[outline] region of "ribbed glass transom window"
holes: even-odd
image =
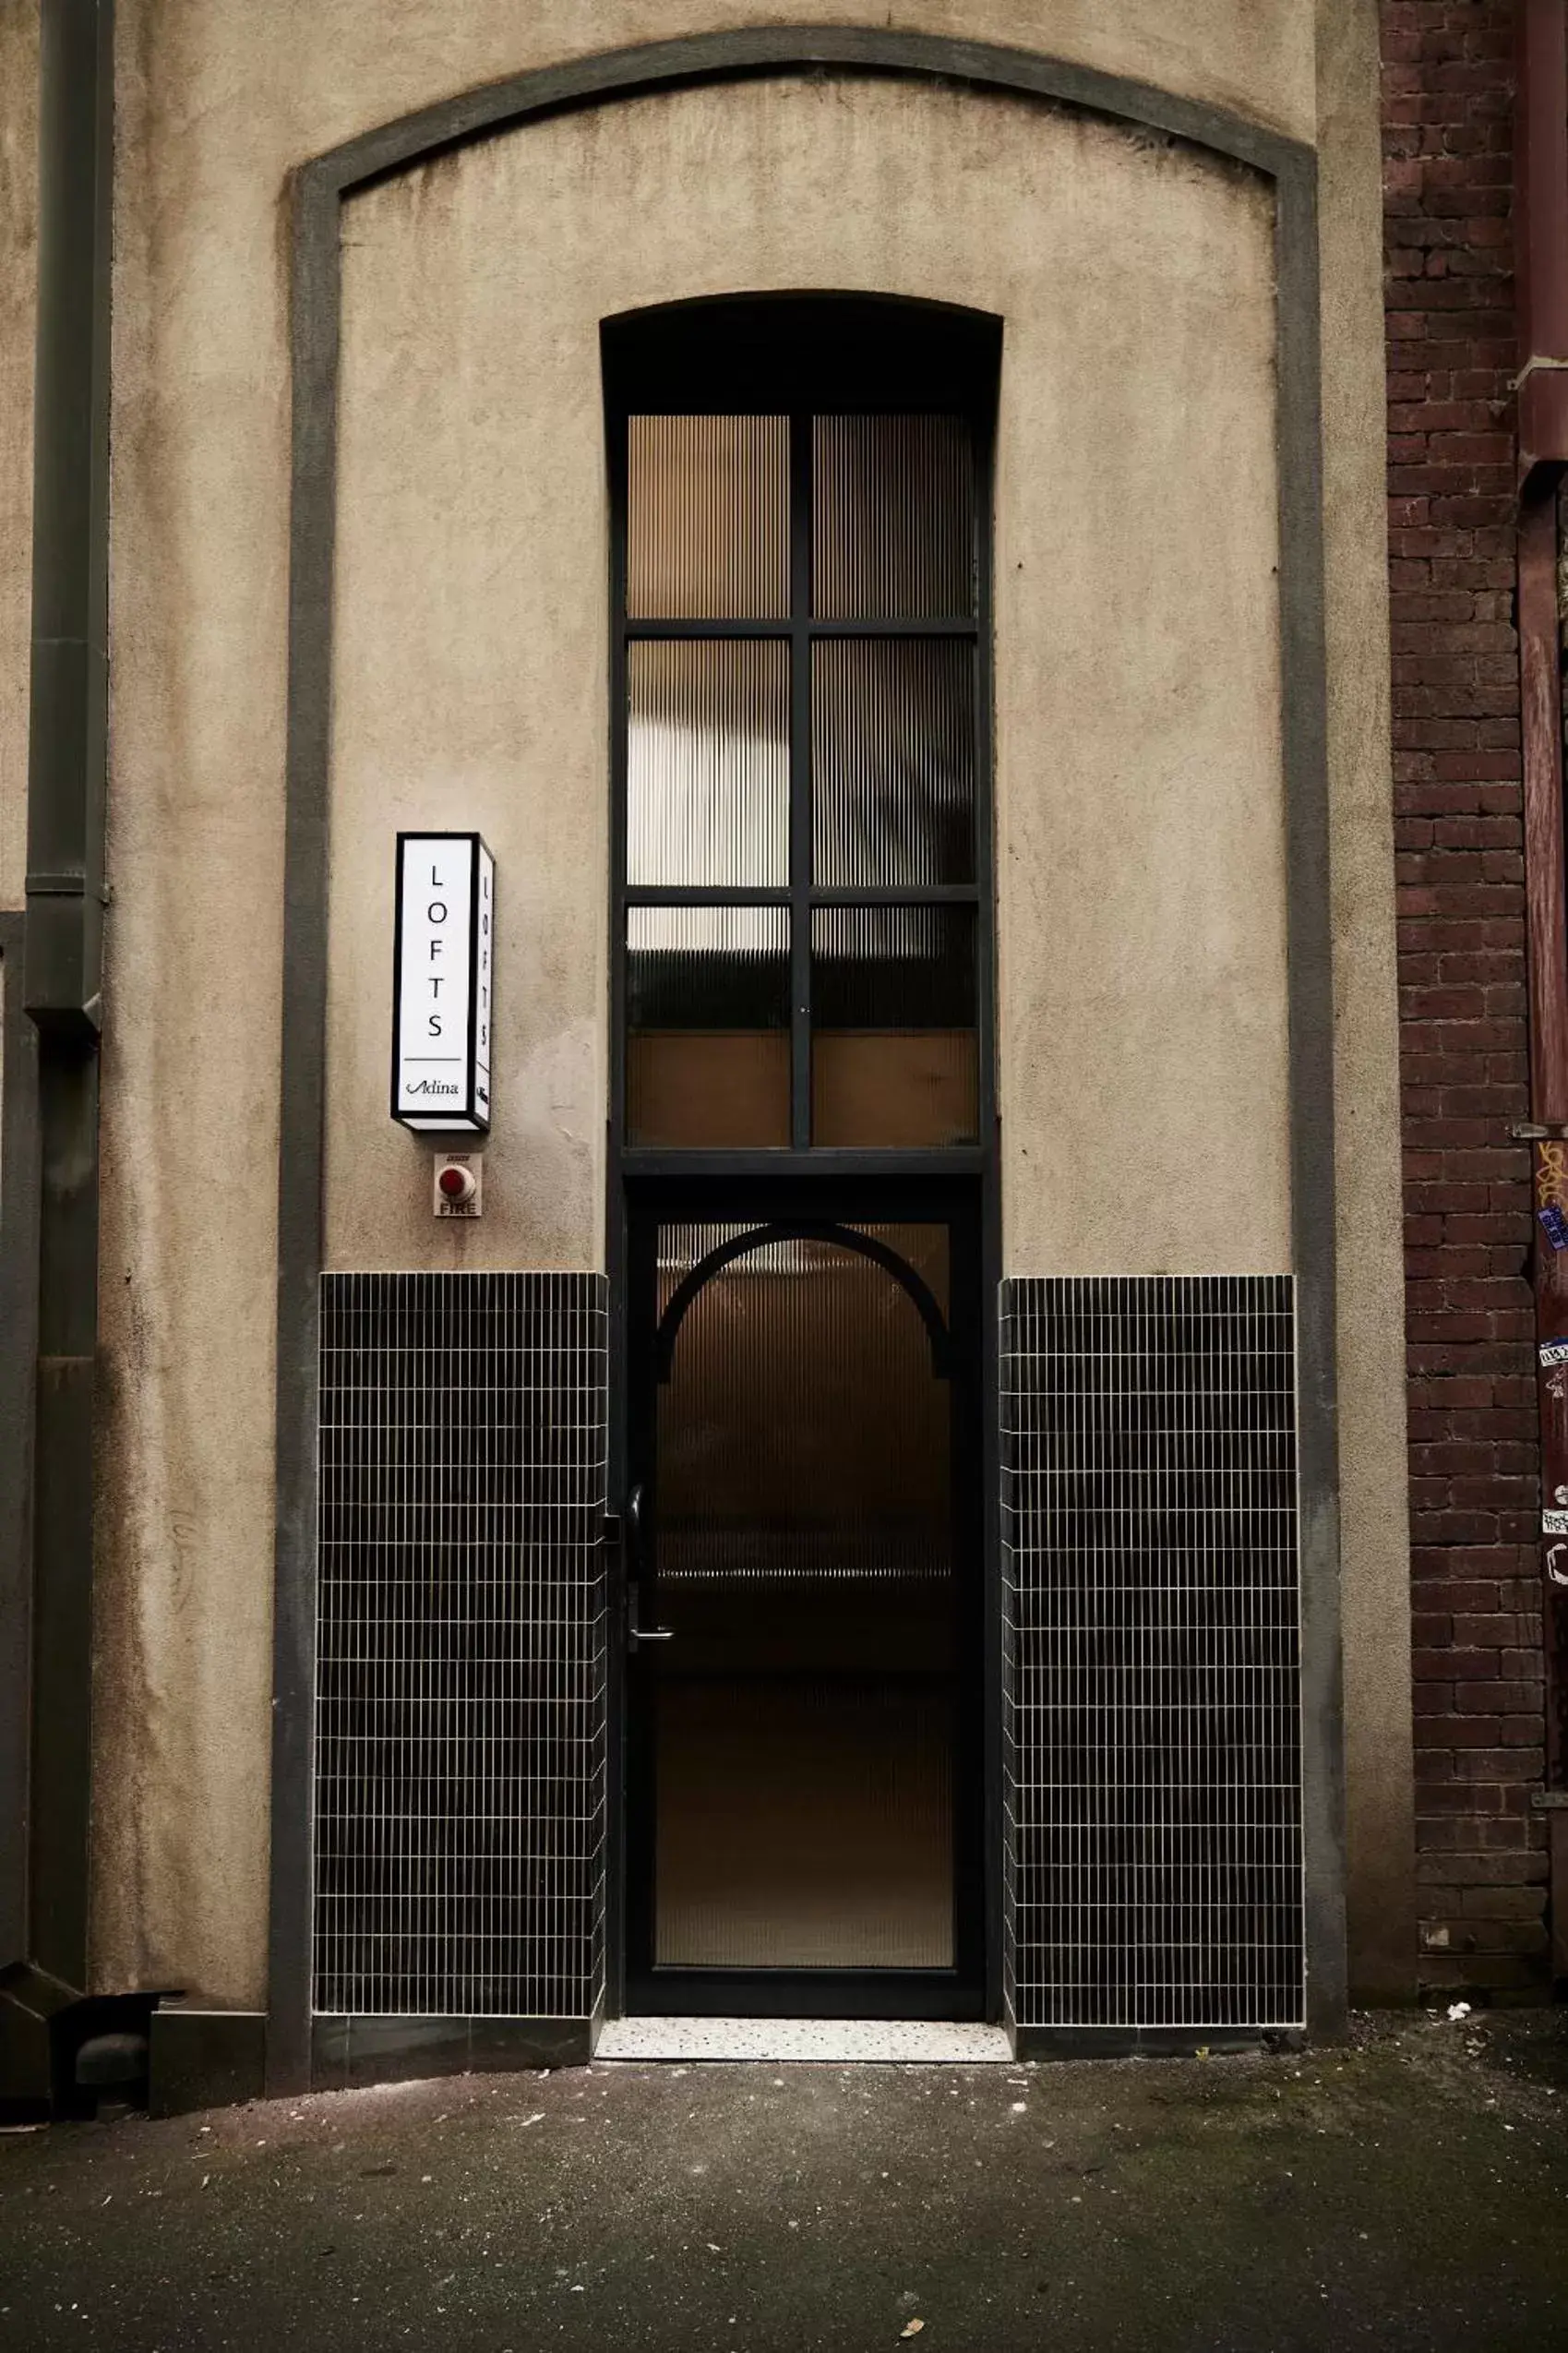
[[[621,594],[625,692],[625,1142],[632,1147],[928,1148],[978,1141],[978,547],[976,435],[968,416],[926,413],[836,414],[796,410],[784,414],[630,414],[625,420]]]

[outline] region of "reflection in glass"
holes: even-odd
[[[972,1142],[978,1138],[975,913],[969,906],[816,908],[812,917],[812,1140],[816,1145],[913,1146]]]
[[[644,641],[628,648],[628,882],[637,885],[772,885],[788,880],[789,648],[780,641]]]
[[[628,419],[628,467],[627,610],[634,618],[780,618],[789,611],[789,430],[787,418],[772,416],[634,415]]]
[[[633,907],[627,917],[627,1136],[632,1145],[703,1146],[787,1146],[790,1136],[789,918],[783,907]]]
[[[964,418],[936,415],[818,416],[813,427],[813,610],[828,618],[961,617],[974,612],[974,494],[969,437]]]
[[[973,882],[975,875],[975,727],[973,649],[967,642],[938,640],[820,640],[812,646],[811,703],[812,740],[813,875],[818,884],[837,887],[935,884]]]

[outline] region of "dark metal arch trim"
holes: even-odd
[[[293,174],[291,345],[292,397],[285,911],[282,958],[270,1919],[267,2088],[274,2095],[308,2088],[309,2079],[318,1278],[321,1267],[335,422],[339,360],[340,209],[342,197],[447,150],[577,107],[652,94],[702,82],[822,68],[941,81],[1027,95],[1179,141],[1251,167],[1273,182],[1275,195],[1281,692],[1287,862],[1293,1252],[1297,1298],[1309,1999],[1312,2021],[1334,2032],[1345,2014],[1343,1771],[1335,1431],[1333,1033],[1327,825],[1316,160],[1311,147],[1242,117],[1153,86],[1013,47],[871,28],[757,26],[622,49],[532,71],[405,115],[322,154]]]
[[[672,1295],[658,1326],[655,1340],[656,1374],[661,1384],[670,1380],[676,1341],[686,1315],[707,1282],[729,1264],[774,1241],[813,1238],[850,1251],[881,1267],[908,1296],[924,1323],[930,1344],[933,1372],[939,1379],[951,1378],[951,1335],[936,1299],[917,1271],[878,1238],[832,1221],[786,1219],[766,1223],[713,1247],[686,1276]]]
[[[497,81],[407,114],[328,150],[303,169],[341,195],[432,159],[444,151],[557,112],[714,80],[820,67],[934,79],[1038,96],[1189,141],[1279,177],[1287,156],[1313,166],[1312,149],[1238,114],[1125,77],[1006,45],[867,26],[774,26],[718,30],[599,53]]]

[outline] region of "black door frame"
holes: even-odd
[[[978,1609],[980,1855],[975,1906],[983,1923],[980,2014],[1002,2016],[1002,1612],[998,1321],[1000,1272],[999,1124],[996,1089],[995,865],[993,774],[993,446],[1002,323],[986,314],[910,298],[817,294],[701,299],[604,323],[604,386],[611,531],[608,572],[610,841],[609,941],[611,1086],[608,1133],[606,1265],[609,1294],[609,1496],[612,1514],[623,1512],[629,1483],[630,1339],[627,1303],[631,1218],[653,1202],[700,1203],[702,1218],[865,1216],[906,1202],[964,1185],[975,1207],[981,1556]],[[736,412],[831,406],[961,412],[973,432],[976,464],[975,688],[977,1143],[933,1148],[671,1148],[628,1145],[625,1126],[627,828],[626,420],[634,404],[622,336],[642,337],[636,362],[637,406],[648,411]],[[627,1648],[625,1558],[612,1554],[607,1601],[607,1747],[606,2014],[624,2014],[628,1994]],[[811,334],[783,342],[769,325],[790,309],[817,332],[831,319],[832,372],[810,355]],[[703,372],[726,318],[741,325],[729,380]],[[806,843],[795,840],[789,897],[796,902]],[[675,331],[651,354],[644,330],[666,320]],[[791,1087],[802,1085],[797,1039]]]
[[[652,1239],[661,1221],[798,1225],[877,1221],[946,1224],[951,1238],[947,1377],[952,1382],[955,1574],[959,1581],[954,1681],[959,1701],[954,1762],[954,1966],[951,1969],[655,1969],[652,1963],[653,1763],[648,1717],[637,1709],[627,1633],[628,1566],[624,1547],[616,1563],[608,1615],[619,1687],[613,1720],[617,1736],[615,1790],[620,1934],[612,1974],[621,2009],[639,2013],[969,2019],[999,2015],[999,1960],[991,1900],[1000,1853],[999,1773],[989,1771],[997,1724],[988,1635],[999,1624],[1000,1585],[990,1524],[995,1486],[987,1368],[994,1363],[995,1286],[986,1280],[985,1184],[977,1177],[820,1178],[791,1174],[629,1179],[627,1183],[620,1386],[623,1458],[621,1495],[650,1471],[659,1375]]]

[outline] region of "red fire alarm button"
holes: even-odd
[[[439,1158],[434,1170],[433,1203],[437,1218],[473,1219],[483,1214],[482,1161],[478,1155],[455,1155]]]

